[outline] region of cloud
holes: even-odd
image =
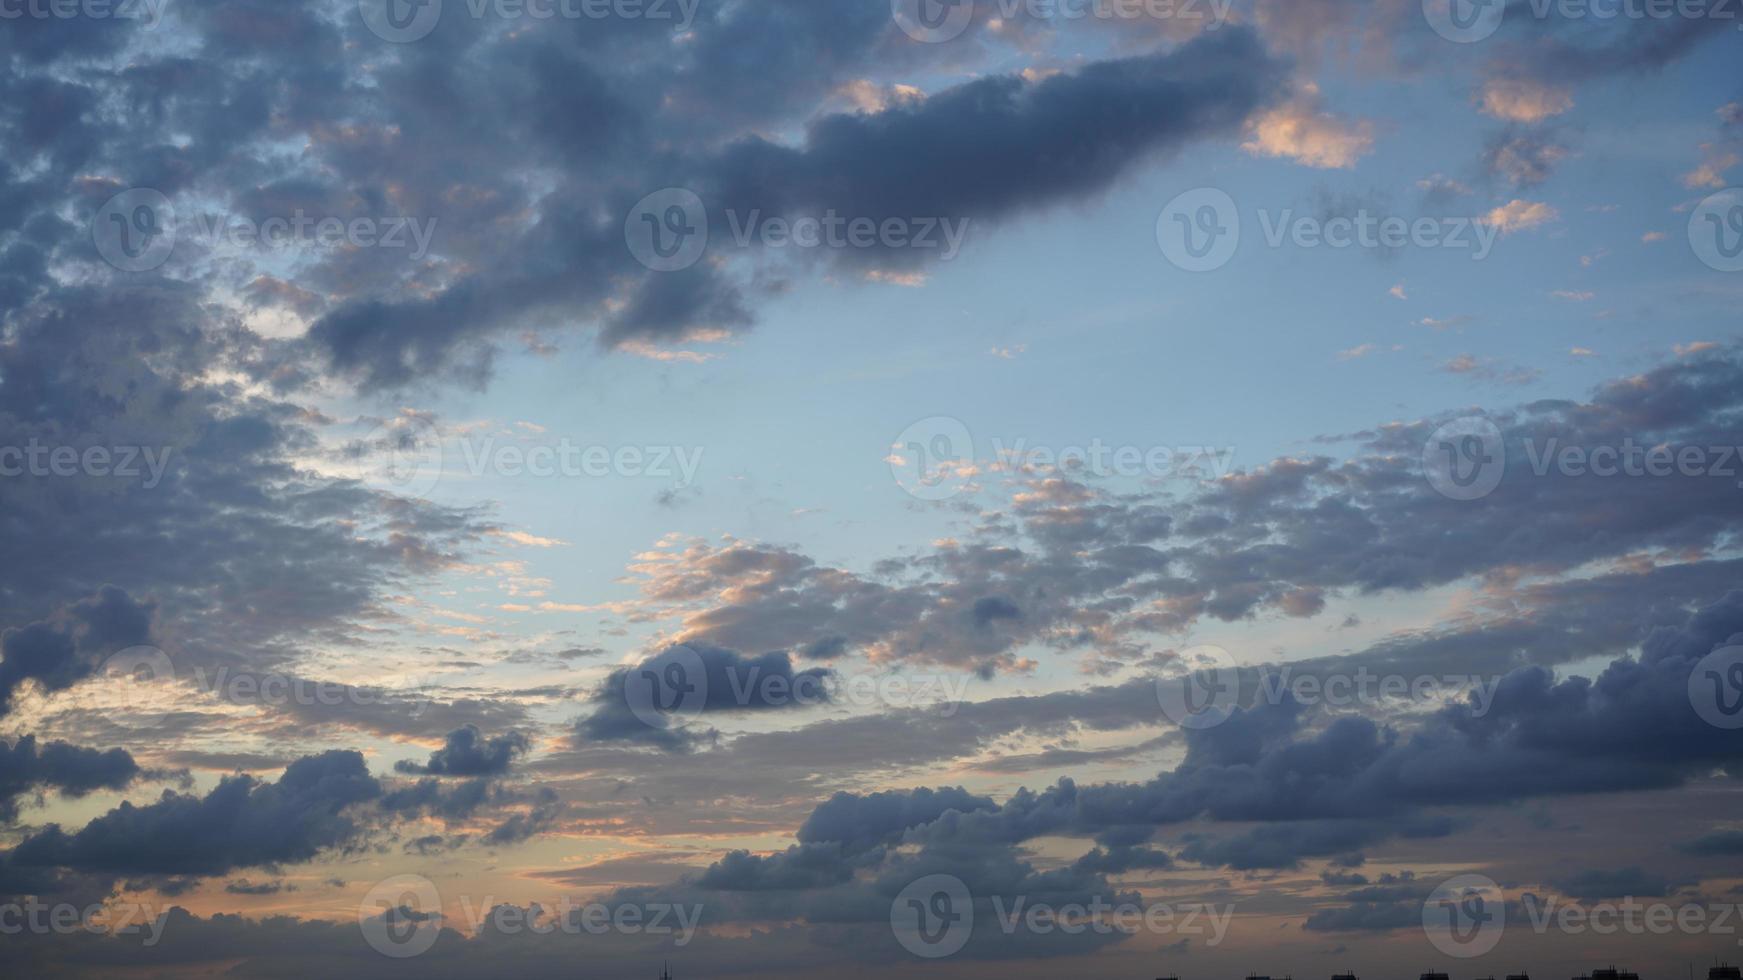
[[[12,823],[18,818],[18,798],[36,789],[52,788],[69,797],[79,797],[98,790],[126,788],[141,772],[131,755],[120,748],[101,751],[54,741],[39,747],[35,737],[27,734],[10,745],[0,740],[0,824]]]
[[[432,753],[426,763],[421,764],[408,760],[401,760],[394,765],[398,771],[443,776],[495,776],[505,774],[515,758],[526,753],[530,744],[525,735],[514,732],[486,739],[476,726],[468,725],[448,733],[444,747]]]
[[[1636,866],[1619,870],[1587,869],[1573,873],[1555,882],[1557,887],[1571,897],[1584,900],[1625,897],[1664,897],[1671,887],[1663,876],[1645,872]]]
[[[1544,203],[1515,199],[1491,210],[1482,217],[1482,222],[1498,229],[1503,235],[1539,227],[1559,218],[1559,213],[1554,207]]]
[[[1549,134],[1523,131],[1510,127],[1490,142],[1485,160],[1490,171],[1505,178],[1513,185],[1523,187],[1535,186],[1548,179],[1557,164],[1568,155],[1569,151]]]
[[[557,319],[593,324],[607,346],[661,344],[746,328],[756,319],[752,292],[712,261],[658,276],[636,265],[623,243],[622,218],[604,222],[600,214],[627,215],[638,199],[658,186],[688,186],[699,194],[726,253],[732,221],[806,216],[945,221],[974,233],[1027,213],[1097,195],[1137,168],[1200,140],[1232,135],[1282,88],[1281,70],[1249,29],[1232,27],[1188,41],[1173,51],[1090,63],[1070,74],[989,76],[870,112],[834,113],[810,121],[800,142],[788,144],[753,136],[654,144],[656,137],[674,138],[671,113],[692,124],[687,97],[614,85],[552,51],[490,51],[514,65],[486,62],[516,88],[527,71],[547,72],[542,92],[580,86],[610,123],[588,131],[587,151],[642,161],[636,183],[577,178],[538,203],[536,224],[478,256],[467,272],[409,298],[383,294],[351,297],[315,323],[307,335],[338,371],[381,385],[403,385],[462,366],[483,372],[492,337]],[[827,25],[785,3],[771,25],[748,35],[740,33],[763,15],[737,16],[706,27],[694,55],[737,80],[704,85],[710,106],[741,85],[761,88],[783,74],[743,72],[744,53],[791,34],[785,21],[803,19],[812,31],[856,31],[871,22],[861,13]],[[923,249],[834,249],[826,261],[886,277],[910,274],[929,257]],[[912,180],[907,171],[919,159],[928,160],[928,179]],[[739,40],[717,48],[716,28]],[[1075,160],[1058,159],[1059,146],[1074,147]],[[496,171],[517,169],[492,159]]]
[[[653,690],[646,704],[635,700],[642,675],[658,676],[675,667],[699,698],[682,708],[702,721],[710,715],[800,709],[828,703],[830,695],[827,683],[834,672],[824,668],[796,669],[789,654],[778,651],[751,658],[728,649],[698,642],[674,646],[636,665],[615,669],[589,698],[594,710],[578,722],[576,735],[584,740],[638,742],[670,749],[688,749],[709,735],[660,724],[661,717],[649,715],[657,709],[652,699],[683,698],[680,692]],[[690,678],[691,665],[699,663],[703,677]]]
[[[240,868],[309,861],[323,851],[357,844],[362,827],[345,810],[380,796],[381,785],[367,773],[361,754],[351,751],[332,751],[291,762],[276,783],[264,783],[245,775],[226,777],[204,797],[166,791],[158,801],[140,807],[126,802],[70,834],[54,823],[22,840],[9,855],[9,864],[23,868],[52,867],[107,874],[218,875]]]
[[[1538,123],[1567,111],[1573,107],[1574,101],[1570,90],[1528,79],[1495,79],[1486,83],[1481,93],[1480,104],[1484,112],[1497,118],[1516,123]]]
[[[145,644],[150,636],[153,605],[134,600],[126,591],[106,584],[93,595],[68,605],[50,619],[0,631],[0,716],[5,714],[15,690],[27,680],[34,680],[44,691],[64,690],[94,671],[103,656],[127,647]]]
[[[1241,145],[1253,155],[1290,158],[1306,166],[1324,169],[1352,168],[1358,160],[1372,151],[1374,140],[1374,124],[1364,120],[1344,120],[1322,110],[1317,87],[1308,84],[1296,97],[1255,117],[1249,125],[1249,139]]]

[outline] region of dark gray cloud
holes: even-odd
[[[754,657],[707,644],[683,644],[633,666],[612,671],[590,699],[594,709],[577,724],[577,737],[588,741],[642,743],[677,749],[689,748],[710,737],[709,731],[691,731],[673,724],[662,725],[661,706],[671,705],[682,716],[702,721],[710,715],[801,709],[828,703],[831,671],[825,668],[796,669],[788,653],[777,651]],[[670,670],[677,670],[679,690],[667,690],[665,678]],[[699,664],[702,677],[692,676]]]
[[[1283,72],[1249,30],[1229,29],[1169,52],[1090,64],[1077,72],[1036,81],[1012,75],[982,79],[879,112],[829,115],[809,122],[803,142],[793,146],[748,136],[716,152],[713,140],[637,152],[650,138],[669,137],[660,114],[690,119],[683,89],[693,78],[714,99],[736,88],[781,87],[784,99],[816,105],[817,92],[780,83],[784,75],[743,59],[783,37],[829,35],[842,43],[808,50],[808,69],[819,54],[852,63],[872,37],[892,30],[884,13],[780,4],[710,20],[693,52],[702,71],[714,67],[724,73],[687,75],[662,103],[634,85],[608,81],[539,43],[489,70],[505,75],[540,72],[541,91],[568,91],[587,101],[576,117],[594,119],[585,139],[589,153],[636,158],[643,183],[634,186],[578,176],[539,202],[539,220],[521,238],[478,253],[477,270],[413,301],[382,295],[352,297],[315,323],[309,336],[338,369],[380,384],[399,385],[483,356],[491,336],[563,315],[596,324],[607,345],[639,338],[677,339],[699,329],[742,329],[755,318],[745,287],[706,262],[672,274],[651,275],[635,263],[623,243],[621,220],[640,197],[663,186],[689,186],[701,194],[721,242],[733,216],[792,217],[833,211],[853,218],[954,219],[989,225],[1025,212],[1098,193],[1137,166],[1198,140],[1236,134],[1249,114],[1282,92]],[[843,259],[878,266],[911,264],[924,250],[870,250]],[[531,128],[559,140],[574,122]],[[419,60],[426,74],[450,71]]]
[[[1563,892],[1573,898],[1585,900],[1628,897],[1663,897],[1671,891],[1671,885],[1664,876],[1635,867],[1619,869],[1587,869],[1575,872],[1553,883]]]
[[[694,542],[643,568],[648,606],[684,605],[685,638],[742,649],[843,649],[990,672],[1018,667],[1017,649],[1032,642],[1131,663],[1143,656],[1153,634],[1177,634],[1205,618],[1234,622],[1271,613],[1312,618],[1333,598],[1408,593],[1474,578],[1508,584],[1521,566],[1548,578],[1596,561],[1617,563],[1620,570],[1596,579],[1521,586],[1522,612],[1490,621],[1491,634],[1415,635],[1390,641],[1402,653],[1439,646],[1449,661],[1456,645],[1470,655],[1542,662],[1621,652],[1640,639],[1642,627],[1679,615],[1689,601],[1710,603],[1731,586],[1729,559],[1643,569],[1625,562],[1646,552],[1718,556],[1743,502],[1722,472],[1623,479],[1557,466],[1560,455],[1606,447],[1694,449],[1716,471],[1725,470],[1722,447],[1736,444],[1743,355],[1727,346],[1598,387],[1586,401],[1544,400],[1488,415],[1501,434],[1506,463],[1499,486],[1482,500],[1453,500],[1435,491],[1424,470],[1425,448],[1446,417],[1418,420],[1337,438],[1354,446],[1346,456],[1303,455],[1232,473],[1183,500],[1106,492],[1069,474],[1026,474],[1017,503],[988,512],[972,533],[936,550],[883,562],[869,574],[822,565],[793,549],[742,541]],[[1585,601],[1606,590],[1621,606]],[[1594,616],[1619,627],[1608,639]]]
[[[443,776],[495,776],[505,774],[515,758],[526,753],[530,744],[525,735],[514,731],[487,739],[475,726],[468,725],[450,732],[443,748],[432,753],[426,764],[403,760],[394,766],[398,771]]]
[[[1680,849],[1690,854],[1703,855],[1728,855],[1743,854],[1743,831],[1717,831],[1680,845]]]
[[[11,823],[17,819],[19,798],[29,792],[52,788],[69,797],[77,797],[102,789],[123,789],[140,774],[140,769],[128,752],[119,748],[100,751],[53,741],[39,748],[35,736],[27,735],[10,744],[0,740],[0,823]]]
[[[123,648],[143,644],[150,638],[152,605],[135,601],[124,590],[105,584],[92,596],[76,601],[52,618],[0,631],[0,716],[6,712],[14,690],[26,680],[33,680],[45,691],[63,690],[91,673],[99,664],[102,657]]]
[[[228,777],[204,797],[166,791],[158,801],[142,806],[125,803],[70,834],[54,824],[25,838],[10,852],[9,863],[22,868],[54,867],[107,874],[218,875],[240,868],[308,861],[322,851],[357,844],[362,825],[345,811],[351,806],[378,798],[382,786],[369,774],[359,752],[333,751],[293,761],[275,783],[264,783],[248,776]]]

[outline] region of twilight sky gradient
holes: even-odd
[[[654,977],[780,977],[1053,978],[1579,974],[1610,963],[1677,978],[1743,952],[1743,3],[1681,0],[0,0],[0,781],[0,973],[25,977]],[[1073,910],[1133,910],[1115,929]]]

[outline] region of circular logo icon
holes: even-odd
[[[441,898],[433,882],[419,875],[403,874],[385,879],[377,884],[365,895],[358,908],[358,919],[361,931],[369,945],[382,955],[394,958],[408,958],[427,952],[438,938],[441,926]]]
[[[704,710],[708,699],[709,685],[705,663],[694,649],[686,645],[678,645],[630,669],[623,679],[624,697],[633,714],[650,727],[665,730],[675,729],[687,724]]]
[[[1505,896],[1495,881],[1483,875],[1463,874],[1446,880],[1430,893],[1423,905],[1423,927],[1431,943],[1442,953],[1457,958],[1471,958],[1489,953],[1500,942],[1505,926]]]
[[[890,914],[892,931],[903,948],[916,957],[935,959],[950,956],[960,951],[972,937],[974,922],[973,899],[965,883],[953,875],[937,874],[918,879],[903,889],[892,902]]]
[[[1431,28],[1444,39],[1458,43],[1475,43],[1490,37],[1499,29],[1505,14],[1507,0],[1422,0],[1423,13]]]
[[[176,219],[174,209],[167,197],[153,188],[131,188],[110,198],[95,214],[91,227],[93,242],[100,256],[114,268],[127,272],[145,272],[161,266],[170,256],[176,240]]]
[[[976,473],[973,439],[966,425],[953,417],[936,416],[920,420],[910,425],[897,437],[885,459],[895,480],[907,493],[922,500],[937,501],[951,498],[968,488]]]
[[[382,422],[371,429],[360,444],[368,476],[398,496],[425,499],[441,481],[445,452],[435,425],[421,416],[403,414]]]
[[[971,23],[975,10],[975,0],[891,0],[892,16],[897,24],[910,38],[923,43],[943,43],[960,36]]]
[[[1178,655],[1184,673],[1157,679],[1157,698],[1164,716],[1183,729],[1202,730],[1220,725],[1230,717],[1237,704],[1240,691],[1239,670],[1230,654],[1223,648],[1211,645],[1201,645],[1181,651]]]
[[[414,42],[427,36],[435,29],[442,15],[443,0],[359,0],[360,13],[368,29],[380,38],[391,43],[405,43]]]
[[[162,706],[177,702],[161,685],[173,684],[177,679],[174,667],[169,657],[159,648],[147,645],[137,645],[116,651],[104,659],[95,673],[120,694],[128,709],[129,721],[136,726],[148,725],[165,713]]]
[[[1689,240],[1696,255],[1703,263],[1716,270],[1724,272],[1743,272],[1743,188],[1728,188],[1704,199],[1692,212],[1688,227]]]
[[[1155,226],[1156,240],[1166,258],[1177,267],[1190,272],[1205,272],[1220,268],[1230,261],[1238,249],[1241,233],[1240,213],[1232,197],[1220,189],[1207,187],[1187,191],[1173,198],[1160,213]]]
[[[1689,698],[1697,714],[1710,725],[1723,729],[1743,729],[1743,646],[1726,646],[1712,652],[1697,663],[1688,681]]]
[[[709,227],[707,211],[702,199],[694,192],[684,188],[666,188],[645,196],[630,211],[624,225],[625,240],[632,255],[643,265],[656,272],[673,272],[688,268],[701,259],[709,243]]]
[[[1429,483],[1439,494],[1454,500],[1467,501],[1486,497],[1500,485],[1506,469],[1506,457],[1503,436],[1498,426],[1487,418],[1473,416],[1452,421],[1439,427],[1425,443],[1422,456],[1423,471]]]

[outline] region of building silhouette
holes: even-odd
[[[1605,969],[1594,970],[1587,976],[1576,978],[1574,980],[1639,980],[1638,974],[1631,971],[1619,971],[1613,965]]]

